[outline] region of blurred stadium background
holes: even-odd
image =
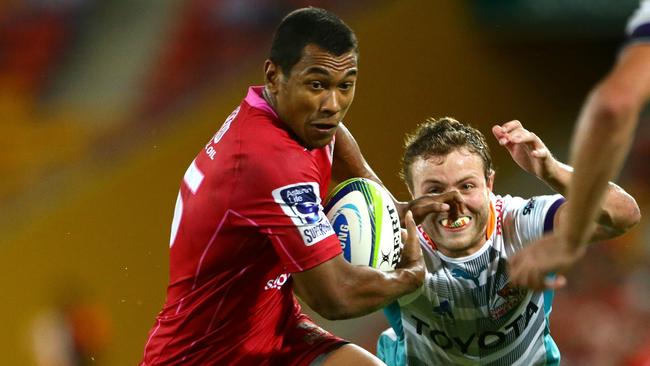
[[[305,5],[323,6],[341,15],[357,32],[361,46],[360,75],[356,99],[346,120],[368,159],[394,194],[407,200],[407,192],[397,175],[404,133],[429,116],[452,116],[481,128],[491,142],[490,125],[517,118],[540,135],[559,159],[566,161],[568,143],[579,108],[588,90],[610,67],[622,42],[624,22],[636,5],[636,0],[406,0],[402,1],[286,0],[19,0],[0,2],[0,286],[4,294],[0,306],[0,365],[135,365],[140,359],[147,334],[163,302],[167,277],[169,227],[179,182],[189,162],[245,94],[246,86],[262,82],[262,68],[274,26],[288,10]],[[650,355],[650,225],[647,218],[625,237],[594,246],[585,260],[569,274],[570,286],[556,294],[551,330],[563,353],[564,365],[647,365]],[[646,113],[625,169],[618,182],[635,196],[647,217],[650,210],[650,113]],[[505,151],[492,143],[497,169],[496,192],[528,195],[548,192],[545,186],[518,170]],[[374,351],[376,335],[387,326],[380,312],[358,320],[320,323],[332,331]]]

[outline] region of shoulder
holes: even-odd
[[[534,196],[527,198],[516,196],[507,195],[503,196],[497,195],[492,195],[492,199],[493,205],[497,214],[501,213],[505,216],[511,216],[517,214],[523,216],[535,216],[535,214],[546,214],[552,207],[561,205],[564,201],[564,197],[558,193],[553,195],[546,195]]]
[[[499,216],[497,224],[497,231],[503,233],[504,239],[509,243],[516,246],[524,245],[529,242],[538,238],[545,232],[553,230],[555,215],[560,206],[564,203],[564,197],[558,194],[553,195],[544,195],[527,198],[507,196],[504,197],[503,213]]]
[[[258,164],[262,167],[270,163],[275,167],[290,161],[297,165],[305,156],[303,147],[299,144],[288,130],[284,127],[282,123],[267,112],[250,106],[244,101],[242,108],[244,115],[241,122],[241,132],[240,141],[242,158],[248,162]],[[292,166],[287,164],[286,168]]]

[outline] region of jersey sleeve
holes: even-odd
[[[506,204],[504,205],[503,222],[503,234],[512,239],[507,241],[514,244],[516,250],[523,247],[544,235],[545,232],[552,232],[555,215],[558,209],[565,201],[562,195],[557,194],[555,195],[549,195],[537,196],[526,199],[519,197],[505,197]]]
[[[628,39],[628,44],[642,42],[650,42],[650,0],[643,0],[637,9],[629,19],[626,27],[626,31]]]
[[[325,189],[320,169],[330,169],[330,166],[320,167],[301,150],[293,149],[275,149],[271,148],[263,152],[263,156],[254,156],[255,162],[249,165],[242,177],[242,181],[253,185],[251,190],[255,195],[246,204],[247,216],[255,222],[259,233],[268,237],[287,272],[298,272],[306,270],[326,261],[341,253],[341,247],[333,229],[323,210],[321,196]]]

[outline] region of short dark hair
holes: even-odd
[[[418,158],[426,159],[435,156],[445,156],[456,149],[465,148],[472,153],[479,155],[484,163],[484,174],[487,181],[493,170],[492,161],[489,147],[484,136],[481,132],[474,128],[449,117],[437,119],[428,117],[423,123],[418,126],[414,132],[408,135],[405,140],[405,151],[402,161],[402,168],[400,175],[410,189],[413,189],[413,182],[410,169],[414,161]]]
[[[321,8],[309,7],[296,10],[288,14],[281,22],[275,32],[270,51],[270,60],[280,67],[284,73],[288,75],[295,64],[301,59],[304,48],[309,44],[314,44],[334,55],[339,56],[352,50],[358,53],[357,39],[351,28],[335,15]]]

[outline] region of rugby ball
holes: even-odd
[[[388,192],[379,183],[363,178],[352,178],[340,184],[332,191],[325,207],[325,212],[341,244],[345,259],[352,264],[370,266],[379,270],[388,271],[394,270],[400,259],[402,247],[399,216],[396,208]]]

